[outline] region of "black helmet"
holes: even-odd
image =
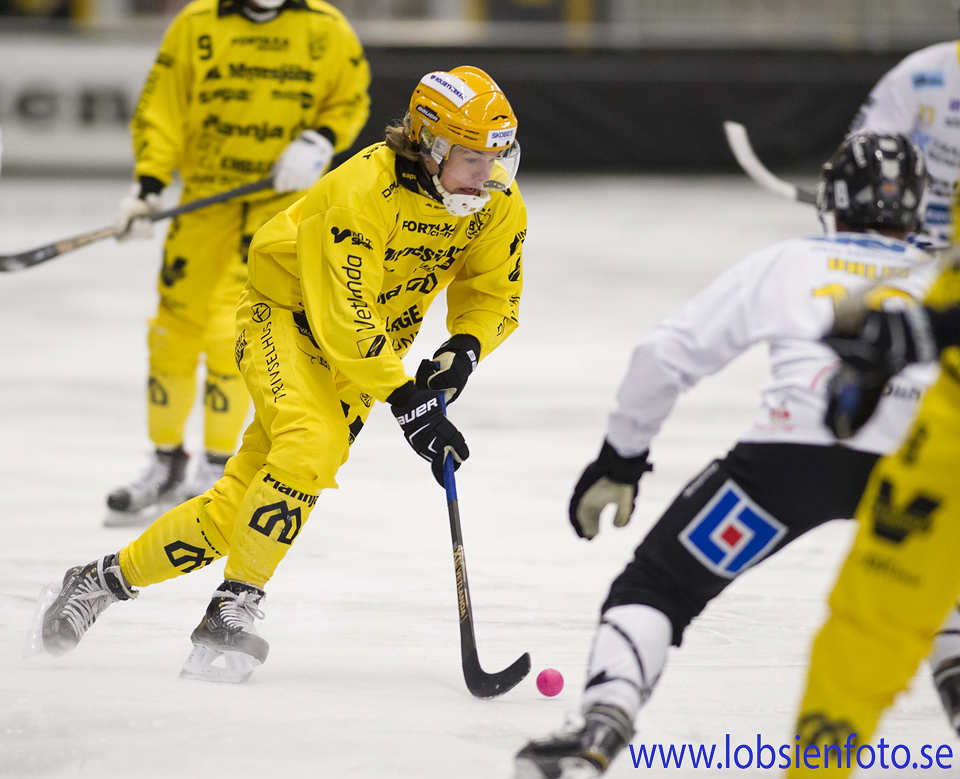
[[[882,134],[863,132],[847,138],[822,168],[817,200],[818,213],[825,224],[840,222],[853,227],[916,231],[922,222],[928,177],[921,150],[906,136],[898,133]]]

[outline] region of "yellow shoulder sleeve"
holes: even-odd
[[[527,214],[519,189],[514,185],[508,193],[497,195],[503,205],[482,229],[481,234],[468,251],[465,264],[447,290],[447,327],[450,334],[464,333],[476,337],[481,345],[481,359],[487,356],[517,328],[519,323],[519,301],[522,288],[522,247],[527,227]]]
[[[174,20],[163,39],[154,65],[147,79],[131,124],[131,131],[136,162],[135,173],[136,177],[148,175],[168,184],[173,170],[178,167],[184,144],[185,120],[187,113],[193,67],[191,53],[191,6],[186,7]]]
[[[326,41],[331,49],[328,54],[330,67],[338,69],[338,76],[332,80],[333,89],[320,104],[314,128],[327,127],[335,134],[335,152],[343,151],[351,147],[369,117],[370,100],[368,92],[371,76],[368,62],[361,44],[352,28],[340,12],[331,8],[339,21],[334,26]]]
[[[933,309],[944,309],[960,303],[960,263],[954,262],[946,265],[930,289],[924,302]],[[956,380],[960,382],[960,347],[948,347],[941,352],[940,361],[944,371]]]

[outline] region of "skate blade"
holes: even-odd
[[[151,524],[176,504],[170,503],[159,503],[152,506],[147,507],[137,512],[124,512],[108,508],[103,520],[103,526],[108,528],[135,527],[147,526]]]
[[[601,771],[594,765],[588,761],[578,757],[570,757],[568,758],[562,758],[557,762],[561,771],[559,779],[595,779],[601,775]]]
[[[42,639],[43,621],[46,613],[56,600],[62,588],[62,583],[52,583],[41,590],[37,605],[29,626],[23,653],[23,658],[47,652]]]
[[[180,672],[180,678],[213,682],[230,683],[242,683],[248,679],[256,667],[260,665],[260,661],[244,653],[218,650],[203,645],[195,644]],[[222,657],[223,665],[215,664]]]
[[[562,758],[557,762],[560,773],[556,779],[595,779],[602,774],[594,765],[578,757]],[[548,775],[535,761],[528,758],[517,758],[515,765],[515,771],[513,779],[548,779],[552,774]]]
[[[522,758],[516,760],[515,767],[515,772],[512,779],[547,779],[547,775],[541,770],[534,761]]]

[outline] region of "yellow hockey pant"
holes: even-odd
[[[276,307],[248,286],[242,294],[237,319],[236,353],[241,372],[254,403],[255,418],[245,433],[239,453],[228,461],[224,476],[210,491],[167,512],[120,553],[121,568],[133,586],[144,586],[198,569],[226,554],[225,577],[263,587],[302,529],[323,488],[336,487],[335,474],[348,455],[349,447],[366,419],[373,400],[329,367],[300,313]]]
[[[867,745],[883,711],[907,684],[928,652],[935,633],[960,593],[960,479],[956,473],[960,449],[960,384],[945,373],[927,395],[913,429],[900,451],[878,461],[858,508],[859,532],[830,597],[830,617],[815,640],[797,731],[802,742],[818,745],[844,744],[850,733],[856,733],[857,744]],[[829,770],[790,769],[788,776],[842,777],[850,773],[845,761],[839,770],[834,759]]]
[[[232,356],[238,299],[246,280],[247,249],[255,231],[297,198],[290,194],[261,201],[221,203],[178,218],[172,223],[164,247],[163,265],[158,280],[160,302],[157,314],[149,323],[150,376],[148,386],[148,423],[150,438],[158,448],[173,448],[182,444],[185,424],[194,401],[199,354],[206,354],[205,411],[205,446],[209,452],[219,455],[233,454],[249,407],[249,398]],[[194,198],[189,192],[184,192],[184,201]]]

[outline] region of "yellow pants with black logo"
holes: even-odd
[[[194,401],[199,354],[206,354],[205,411],[205,444],[209,453],[226,456],[233,453],[249,407],[248,394],[235,364],[233,350],[237,303],[247,277],[247,249],[256,230],[298,198],[297,193],[251,202],[227,202],[178,217],[171,225],[164,247],[163,265],[158,280],[160,299],[158,313],[149,323],[150,374],[148,388],[148,424],[150,437],[157,448],[173,448],[183,443],[184,427]],[[193,198],[189,192],[184,192],[184,202]]]
[[[929,652],[933,637],[960,593],[960,484],[956,467],[960,456],[960,383],[945,373],[926,396],[914,428],[900,451],[877,462],[858,508],[859,532],[830,597],[830,617],[815,640],[797,732],[802,742],[818,746],[821,756],[818,770],[790,768],[788,776],[842,777],[858,766],[854,757],[851,768],[836,768],[836,750],[830,750],[830,770],[823,769],[823,747],[833,744],[844,745],[853,732],[859,745],[868,745],[881,714],[914,675],[921,659]],[[864,750],[861,763],[868,765],[871,756]]]
[[[348,457],[349,447],[368,416],[373,400],[331,368],[314,342],[302,313],[279,308],[247,285],[241,296],[237,319],[236,357],[244,380],[254,402],[255,418],[244,434],[239,453],[228,461],[224,477],[208,492],[167,512],[120,553],[120,565],[127,579],[135,586],[144,586],[195,570],[226,554],[225,578],[264,587],[301,530],[323,488],[336,488],[335,474]]]

